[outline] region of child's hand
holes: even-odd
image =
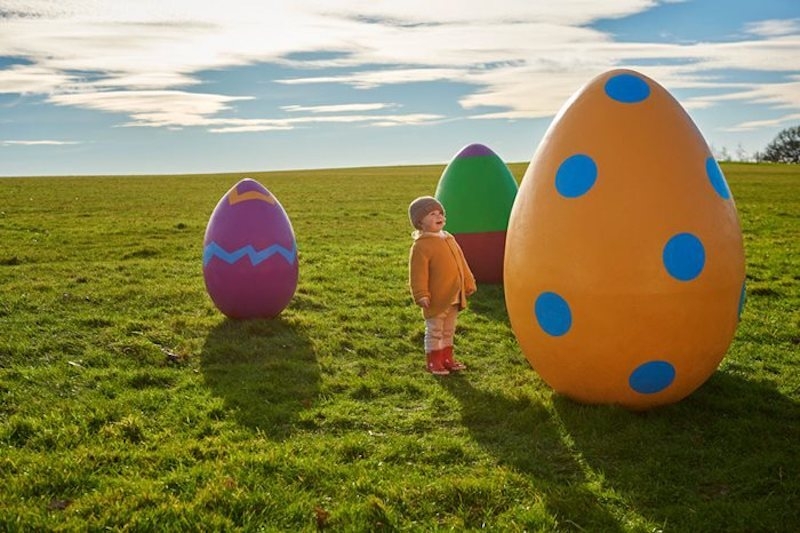
[[[422,297],[424,298],[420,298],[416,303],[421,307],[424,308],[428,308],[430,304],[430,299],[427,297]]]

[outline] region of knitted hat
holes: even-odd
[[[412,201],[408,208],[410,222],[416,229],[421,229],[420,225],[423,218],[433,211],[438,209],[444,214],[445,211],[442,205],[436,198],[429,196],[422,196]]]

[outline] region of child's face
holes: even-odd
[[[427,232],[438,232],[442,230],[446,222],[446,218],[440,209],[436,209],[427,214],[421,221],[422,231]]]

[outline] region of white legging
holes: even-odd
[[[453,345],[453,340],[458,314],[458,307],[454,305],[438,315],[425,320],[425,338],[424,336],[425,351],[430,352],[444,348]]]

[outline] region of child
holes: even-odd
[[[425,196],[415,199],[409,206],[409,219],[416,230],[412,234],[414,241],[410,251],[409,266],[409,282],[414,302],[421,307],[425,322],[425,335],[424,339],[428,371],[436,375],[446,375],[453,371],[465,370],[466,366],[453,358],[453,340],[458,312],[467,307],[467,298],[477,290],[475,279],[455,238],[443,230],[446,220],[443,205],[433,197]]]

